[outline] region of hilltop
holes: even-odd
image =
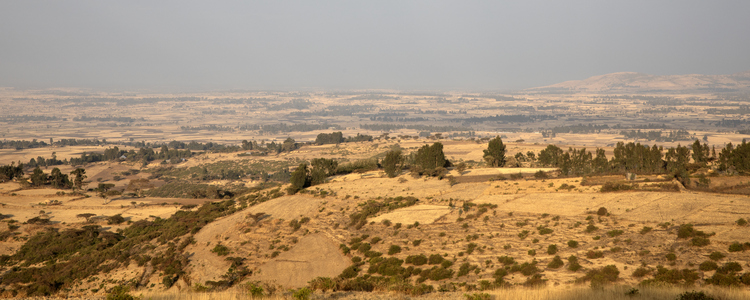
[[[619,72],[594,76],[581,80],[572,80],[546,86],[528,89],[527,91],[548,92],[607,93],[677,93],[735,92],[750,90],[750,71],[728,75],[705,75],[697,74],[675,75],[655,75],[633,72]]]

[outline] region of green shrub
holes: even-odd
[[[428,262],[428,258],[423,254],[418,254],[420,255],[412,255],[408,256],[405,260],[406,263],[418,266],[426,264]]]
[[[599,229],[598,227],[592,224],[589,224],[586,229],[585,232],[590,233]]]
[[[726,257],[727,256],[722,253],[717,251],[713,252],[709,255],[709,257],[710,259],[716,261],[720,260]]]
[[[745,218],[742,218],[738,219],[735,223],[739,226],[746,226],[748,224],[747,220],[743,219]]]
[[[704,237],[696,236],[698,237],[693,237],[691,240],[691,244],[694,246],[700,247],[709,245],[710,244],[710,240],[708,238]]]
[[[565,264],[559,256],[555,256],[552,261],[549,262],[547,266],[552,269],[556,269],[561,267]]]
[[[744,251],[750,249],[750,243],[745,242],[747,243],[742,244],[738,242],[732,242],[734,243],[730,244],[728,251],[731,252],[737,252]]]
[[[577,248],[579,244],[578,242],[573,240],[569,240],[567,243],[567,245],[571,248]]]
[[[500,256],[502,257],[498,257],[498,262],[506,266],[515,264],[515,260],[511,257],[507,256]]]
[[[676,254],[672,253],[669,253],[665,255],[665,258],[670,261],[675,261],[677,257],[676,258]]]
[[[640,267],[633,271],[632,276],[638,278],[643,277],[651,273],[651,269],[649,269],[644,267]]]
[[[293,292],[293,295],[294,299],[299,300],[309,300],[312,293],[312,292],[309,288],[305,287],[303,288],[301,288]]]
[[[600,269],[593,269],[588,271],[585,276],[575,281],[580,283],[583,282],[590,281],[592,287],[597,287],[606,284],[615,282],[618,278],[620,273],[616,266],[612,265],[608,265]]]
[[[401,252],[401,247],[397,245],[392,245],[389,247],[388,254],[389,255],[394,255]]]
[[[641,229],[640,234],[642,234],[643,235],[652,231],[652,228],[650,227],[645,226]]]
[[[468,300],[488,300],[492,299],[490,294],[484,293],[475,293],[471,294],[464,294],[465,299]]]
[[[118,286],[113,287],[111,291],[107,294],[106,300],[134,300],[139,299],[129,294],[129,288],[125,286],[118,285]]]
[[[614,237],[622,235],[625,232],[622,230],[612,230],[607,232],[607,235],[611,237]]]
[[[556,244],[552,244],[548,246],[547,250],[547,254],[552,255],[556,254],[558,250]]]
[[[216,254],[219,256],[225,256],[229,254],[229,248],[223,245],[219,244],[217,244],[211,251],[211,252]]]
[[[603,253],[602,251],[598,251],[590,250],[586,253],[586,257],[590,259],[594,259],[601,258],[603,257]]]
[[[444,259],[441,255],[437,254],[433,254],[429,256],[428,260],[428,264],[432,265],[441,264],[444,260]]]
[[[572,255],[568,258],[568,265],[567,269],[573,272],[576,272],[582,268],[582,266],[578,263],[578,259],[576,256]]]
[[[710,271],[718,269],[718,266],[716,262],[712,261],[703,261],[699,266],[699,270],[704,271]]]
[[[706,294],[702,291],[698,292],[694,291],[687,291],[677,296],[676,300],[714,300],[716,299]]]

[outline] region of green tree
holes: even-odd
[[[52,169],[51,174],[49,178],[50,183],[56,188],[67,188],[71,187],[71,183],[68,178],[67,174],[62,174],[59,168],[56,167]]]
[[[310,172],[311,181],[311,185],[315,185],[319,184],[324,183],[327,177],[330,176],[335,175],[338,166],[338,162],[332,159],[316,158],[311,161],[312,170]]]
[[[387,152],[385,157],[381,163],[387,176],[391,178],[398,176],[400,173],[403,165],[403,158],[401,150],[392,150]]]
[[[418,150],[415,156],[415,161],[416,167],[423,172],[428,173],[435,175],[448,164],[443,151],[443,143],[437,142],[430,146],[426,144]]]
[[[112,184],[102,183],[99,183],[97,189],[96,189],[99,194],[99,196],[102,198],[106,198],[107,196],[107,192],[116,185]]]
[[[33,171],[33,172],[30,176],[30,180],[32,185],[35,186],[40,186],[46,184],[48,180],[48,176],[37,166]]]
[[[700,141],[696,139],[691,148],[693,153],[692,155],[693,161],[697,164],[704,166],[708,163],[709,159],[709,148],[707,144],[705,144],[701,145]]]
[[[289,189],[290,194],[294,194],[300,190],[310,185],[310,179],[308,176],[308,169],[307,164],[304,163],[299,165],[297,169],[293,172],[292,172],[290,180],[291,185]]]
[[[558,167],[562,164],[562,158],[564,151],[560,148],[554,145],[549,144],[544,150],[540,151],[537,159],[539,163],[543,166],[547,166]]]
[[[77,189],[81,190],[85,179],[88,177],[84,174],[86,174],[85,169],[81,168],[77,168],[73,171],[69,173],[72,175],[75,175],[74,181],[74,185]]]
[[[498,135],[497,137],[489,141],[488,148],[484,151],[484,155],[483,157],[489,166],[494,167],[503,167],[506,161],[505,158],[506,151],[506,147],[503,143],[501,138]]]

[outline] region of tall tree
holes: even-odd
[[[392,178],[398,176],[401,171],[403,160],[403,158],[401,150],[392,150],[387,152],[385,157],[381,163],[387,176]]]
[[[73,180],[75,188],[80,189],[78,190],[82,189],[84,181],[87,178],[85,169],[83,168],[77,168],[73,171],[69,173],[72,175],[75,175],[74,182]]]
[[[30,176],[30,180],[32,185],[36,186],[40,186],[46,184],[48,179],[47,175],[37,166],[33,171],[33,172]]]
[[[294,194],[300,190],[310,185],[310,180],[308,176],[308,170],[307,165],[308,164],[304,163],[299,165],[297,169],[293,172],[292,172],[290,180],[291,185],[289,189],[290,194]]]
[[[445,157],[443,150],[443,144],[439,142],[435,142],[432,146],[425,145],[418,150],[415,157],[415,162],[418,167],[425,171],[430,173],[438,168],[442,168],[446,166],[448,162]]]
[[[506,161],[505,158],[506,151],[506,147],[503,143],[501,138],[498,135],[497,137],[489,141],[488,148],[484,151],[484,155],[483,157],[489,166],[494,167],[503,167]]]

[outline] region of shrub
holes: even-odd
[[[397,245],[392,245],[389,247],[388,254],[389,255],[393,255],[401,252],[401,247]]]
[[[677,257],[676,258],[676,254],[672,253],[669,253],[665,255],[665,258],[670,261],[675,261]]]
[[[607,182],[601,186],[600,192],[612,192],[621,191],[632,190],[635,188],[632,186],[627,184],[621,183],[609,182]]]
[[[716,262],[712,261],[703,261],[699,266],[699,270],[704,271],[708,271],[717,270],[718,268],[718,266]]]
[[[464,294],[465,299],[468,300],[488,300],[492,299],[490,294],[484,293],[475,293],[471,294]]]
[[[640,267],[635,270],[634,271],[632,274],[633,277],[637,277],[638,278],[643,277],[651,273],[651,269],[649,269],[644,267]]]
[[[709,256],[710,259],[716,261],[720,260],[726,257],[723,253],[716,251],[714,252],[712,252]]]
[[[592,224],[589,224],[586,229],[585,232],[590,233],[599,229],[598,227]]]
[[[107,294],[106,300],[134,300],[139,299],[129,294],[129,288],[125,286],[118,285],[118,286],[113,287],[111,291]]]
[[[437,254],[433,254],[429,256],[428,260],[428,264],[432,265],[441,264],[444,260],[444,259],[441,255]]]
[[[740,242],[734,242],[729,246],[728,251],[731,252],[736,252],[745,251],[745,249],[744,245],[739,243]]]
[[[573,272],[576,272],[582,268],[582,266],[578,263],[578,259],[576,256],[572,255],[568,258],[568,265],[567,269]]]
[[[605,284],[615,282],[618,278],[620,273],[616,266],[612,265],[608,265],[600,269],[594,269],[587,272],[585,276],[576,280],[578,282],[582,282],[591,281],[591,286],[594,287],[601,286]]]
[[[552,229],[542,226],[540,226],[536,229],[538,229],[540,235],[550,234],[554,231]]]
[[[739,226],[745,226],[749,223],[743,218],[741,218],[737,220],[736,223]]]
[[[548,246],[547,250],[547,254],[552,255],[556,254],[558,250],[556,244],[552,244]]]
[[[467,262],[468,263],[463,263],[459,268],[459,272],[457,273],[457,277],[461,277],[466,275],[470,272],[475,270],[478,269],[478,266],[474,265],[472,265]]]
[[[710,244],[710,240],[708,238],[704,237],[695,237],[691,239],[691,244],[694,246],[700,247],[705,246]]]
[[[645,226],[641,229],[640,234],[642,234],[643,235],[650,232],[651,230],[652,232],[652,228],[650,227]]]
[[[687,292],[687,291],[677,296],[676,300],[712,300],[716,299],[706,294],[702,291],[698,292],[694,291]]]
[[[546,172],[540,170],[534,173],[534,178],[539,179],[545,179],[549,177]]]
[[[555,256],[551,262],[547,265],[549,268],[556,269],[561,267],[565,264],[559,256]]]
[[[600,207],[597,211],[597,215],[602,216],[604,216],[608,214],[608,212],[606,208],[602,207]]]
[[[603,253],[602,251],[598,251],[590,250],[586,253],[586,257],[590,259],[594,259],[601,258],[603,257]]]
[[[293,295],[294,299],[299,300],[306,300],[310,299],[310,296],[312,292],[309,288],[305,287],[303,288],[301,288],[293,292]]]
[[[515,261],[512,257],[506,256],[500,256],[502,257],[498,257],[498,262],[506,266],[511,265],[512,265],[516,262]]]
[[[418,255],[411,255],[406,258],[405,262],[409,264],[411,264],[417,266],[423,265],[427,263],[428,259],[424,254],[420,254]]]
[[[216,254],[219,256],[225,256],[229,254],[229,248],[223,245],[219,244],[217,244],[211,251],[211,252]]]
[[[526,238],[526,236],[527,238],[530,232],[528,230],[524,230],[518,234],[518,237],[522,240]]]
[[[623,234],[625,232],[622,230],[612,230],[607,232],[607,235],[611,237],[615,237]]]
[[[569,240],[567,243],[567,245],[571,248],[577,248],[579,244],[578,242],[573,240]]]

